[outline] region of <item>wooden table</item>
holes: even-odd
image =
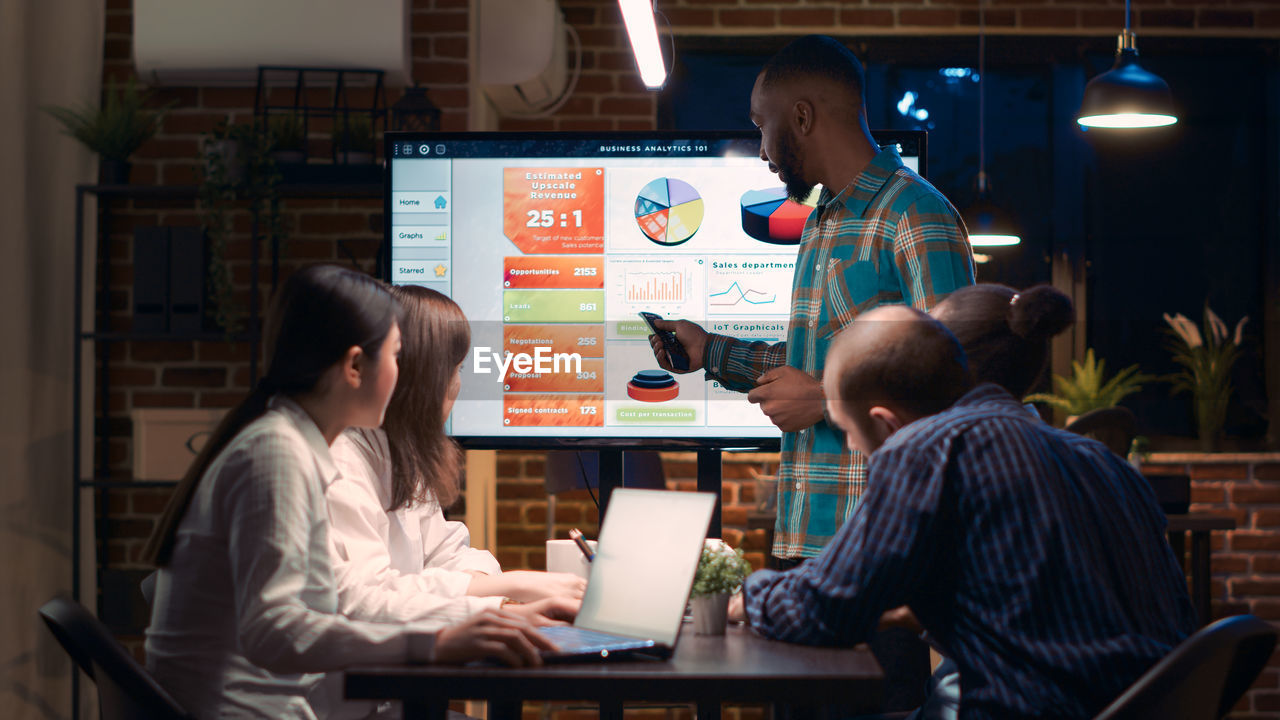
[[[1216,530],[1235,530],[1236,524],[1234,518],[1196,513],[1168,515],[1167,535],[1175,554],[1184,570],[1188,570],[1185,536],[1188,532],[1191,536],[1190,560],[1189,567],[1191,578],[1191,597],[1196,609],[1201,627],[1207,625],[1212,619],[1211,596],[1211,562],[1210,533]]]
[[[520,716],[521,700],[591,701],[601,703],[600,718],[621,720],[623,700],[696,702],[699,719],[717,719],[723,701],[755,702],[818,706],[840,703],[854,713],[877,710],[882,692],[882,672],[866,646],[850,649],[818,648],[764,640],[741,626],[731,626],[725,636],[699,636],[686,624],[671,661],[646,660],[560,664],[528,669],[512,669],[489,666],[370,666],[346,671],[346,696],[350,699],[403,700],[405,718],[444,718],[449,699],[489,699],[490,719]]]

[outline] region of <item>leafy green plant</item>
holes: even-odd
[[[718,540],[707,540],[704,546],[696,573],[692,591],[694,597],[736,592],[752,568],[740,549],[735,549]]]
[[[1105,373],[1105,361],[1096,359],[1092,348],[1087,350],[1084,363],[1072,361],[1072,377],[1068,378],[1055,374],[1052,378],[1055,394],[1038,393],[1027,396],[1025,402],[1044,403],[1064,411],[1069,415],[1081,415],[1092,410],[1115,406],[1124,398],[1139,391],[1144,383],[1153,380],[1154,376],[1138,372],[1138,365],[1131,365],[1121,370],[1107,381]]]
[[[1203,318],[1203,335],[1192,321],[1180,314],[1163,316],[1174,339],[1169,345],[1175,363],[1181,366],[1181,370],[1168,377],[1175,395],[1185,391],[1192,395],[1197,429],[1202,449],[1207,451],[1212,450],[1222,429],[1233,388],[1230,378],[1231,369],[1240,353],[1244,327],[1248,320],[1246,315],[1237,324],[1233,334],[1229,334],[1225,323],[1211,310],[1206,301]]]
[[[222,123],[202,142],[205,164],[204,177],[199,188],[201,224],[208,242],[207,286],[207,314],[225,334],[233,335],[244,330],[245,308],[235,299],[230,265],[227,259],[227,246],[233,230],[232,214],[240,200],[246,200],[260,238],[273,245],[279,244],[284,235],[283,220],[279,212],[278,193],[280,175],[271,154],[272,140],[252,125]]]
[[[374,153],[376,145],[374,129],[371,118],[366,115],[358,114],[336,115],[334,119],[332,137],[335,148],[340,152],[359,152]]]
[[[303,149],[305,140],[304,133],[304,126],[302,120],[296,112],[269,116],[268,129],[273,151],[299,151]]]
[[[170,103],[154,108],[147,107],[153,96],[153,92],[141,90],[131,76],[122,87],[113,81],[109,82],[102,104],[89,103],[73,108],[52,106],[43,109],[63,126],[64,132],[108,160],[125,161],[145,142],[155,135],[162,117],[174,103]]]

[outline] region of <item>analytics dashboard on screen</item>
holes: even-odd
[[[817,198],[817,190],[801,203],[789,198],[779,179],[760,158],[758,132],[680,133],[651,132],[582,134],[534,133],[387,133],[385,274],[393,283],[432,287],[456,301],[470,322],[471,348],[462,364],[462,389],[450,418],[450,433],[462,439],[486,439],[495,446],[524,441],[586,445],[628,439],[661,446],[664,440],[722,440],[731,445],[778,438],[780,432],[746,397],[696,373],[670,373],[658,367],[640,311],[696,322],[709,331],[752,341],[778,342],[785,339],[799,237]],[[877,142],[896,144],[907,166],[919,171],[925,140],[923,131],[876,132]]]

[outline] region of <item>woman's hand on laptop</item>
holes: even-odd
[[[435,662],[442,664],[459,664],[482,659],[493,659],[505,665],[516,667],[541,665],[540,650],[555,650],[556,646],[519,615],[501,610],[488,609],[475,614],[459,624],[443,629],[437,634],[435,648]]]
[[[561,597],[552,597],[521,604],[505,604],[502,609],[520,617],[535,626],[562,625],[572,621],[576,615],[581,604],[581,599]]]
[[[585,592],[586,579],[571,573],[553,572],[515,571],[502,574],[508,576],[516,576],[512,592],[505,593],[515,599],[527,602],[548,598],[557,597],[581,600]]]
[[[586,580],[576,575],[569,573],[526,571],[511,571],[492,576],[478,574],[468,587],[468,594],[483,596],[506,596],[521,602],[531,602],[547,598],[558,597],[581,600],[585,592]]]

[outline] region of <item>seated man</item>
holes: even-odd
[[[884,611],[905,605],[958,667],[961,680],[960,717],[1091,717],[1197,627],[1185,580],[1164,537],[1166,521],[1145,479],[1100,443],[1044,425],[998,385],[971,385],[961,346],[943,326],[917,310],[899,306],[879,309],[862,316],[830,346],[824,383],[828,415],[852,447],[871,454],[867,489],[854,515],[818,557],[789,572],[757,571],[745,583],[743,600],[749,625],[768,638],[818,645],[852,645],[868,638]]]

